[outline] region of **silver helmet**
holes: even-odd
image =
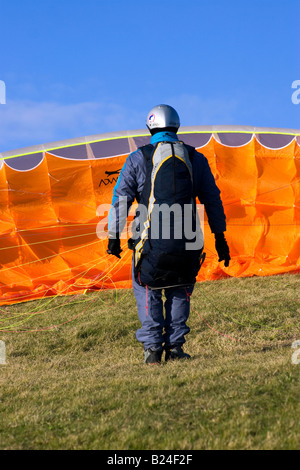
[[[146,124],[150,132],[156,129],[173,128],[177,131],[180,126],[180,120],[178,114],[175,109],[168,105],[161,104],[163,105],[158,105],[152,108],[149,112],[147,116]]]

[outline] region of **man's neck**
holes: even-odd
[[[171,142],[178,141],[178,138],[176,133],[168,131],[161,131],[163,132],[159,132],[153,135],[150,140],[151,144],[155,144],[162,141],[169,141]]]

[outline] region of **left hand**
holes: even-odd
[[[122,250],[120,245],[120,241],[119,237],[115,237],[117,238],[109,238],[108,244],[108,248],[107,253],[115,256],[120,259],[121,258],[120,253],[124,250]]]

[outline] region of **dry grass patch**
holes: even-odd
[[[6,326],[15,324],[14,329],[28,328],[33,331],[62,323],[64,325],[45,331],[15,333],[11,331],[1,332],[0,339],[5,341],[7,350],[7,366],[0,366],[0,449],[7,449],[239,449],[299,449],[300,366],[291,363],[293,340],[300,339],[299,316],[300,311],[299,286],[299,274],[264,278],[231,279],[197,284],[192,299],[192,311],[189,322],[191,330],[185,349],[194,357],[191,361],[164,364],[160,367],[150,367],[143,364],[143,351],[135,339],[135,332],[139,325],[132,291],[90,293],[81,297],[52,299],[45,313],[34,313],[45,309],[45,301],[30,302],[1,309]]]

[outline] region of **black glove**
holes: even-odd
[[[135,240],[133,238],[129,238],[128,241],[128,247],[129,249],[134,251],[135,247]]]
[[[224,265],[227,267],[229,266],[230,257],[229,248],[227,242],[225,238],[224,233],[219,233],[215,234],[215,247],[219,257],[218,261],[225,261]]]
[[[108,248],[107,253],[115,256],[120,259],[121,258],[120,253],[123,251],[120,246],[120,241],[119,234],[117,234],[113,237],[109,238],[108,244]]]

